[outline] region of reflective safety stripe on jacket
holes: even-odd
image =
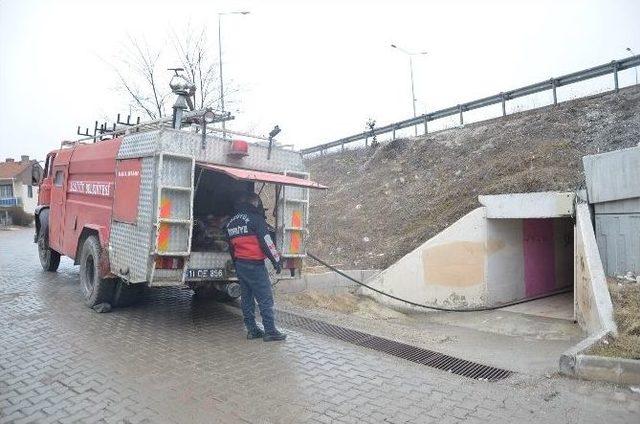
[[[256,234],[252,234],[244,233],[247,235],[241,235],[230,237],[234,259],[255,260],[262,260],[266,259],[266,255],[263,252]]]

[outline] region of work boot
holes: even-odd
[[[265,333],[263,337],[263,341],[265,342],[278,341],[282,341],[286,339],[287,335],[277,330],[275,332],[271,333]]]
[[[247,339],[249,340],[263,338],[264,334],[265,335],[263,331],[259,328],[254,328],[256,329],[248,330],[247,333]]]

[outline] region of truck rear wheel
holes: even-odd
[[[47,209],[41,211],[38,217],[40,224],[37,243],[40,262],[44,271],[55,272],[58,268],[60,261],[60,254],[49,247],[48,238],[48,223],[49,211]]]
[[[100,277],[101,249],[97,236],[92,235],[87,237],[83,244],[80,259],[80,284],[85,300],[86,305],[92,308],[96,305],[103,303],[107,303],[111,304],[116,281],[109,279],[104,279]]]
[[[208,286],[202,286],[193,288],[194,293],[194,297],[200,300],[208,300],[212,299],[217,300],[220,292],[216,288]]]
[[[196,298],[204,300],[207,299],[211,299],[220,302],[228,302],[232,301],[240,296],[239,289],[239,285],[236,283],[229,283],[231,284],[235,284],[234,289],[236,290],[230,290],[224,291],[210,285],[202,286],[194,288],[194,293]]]
[[[144,284],[128,284],[121,280],[117,282],[114,293],[112,306],[119,307],[124,307],[129,306],[135,304],[139,301],[142,296],[144,292],[145,286]]]

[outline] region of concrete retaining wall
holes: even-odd
[[[625,199],[640,198],[640,164],[640,146],[631,148],[612,151],[595,155],[584,156],[583,160],[589,203],[600,203]]]
[[[629,272],[636,275],[640,274],[640,238],[636,236],[640,231],[640,146],[600,154],[583,157],[589,203],[594,205],[595,214],[596,238],[605,272],[609,276],[623,275]]]
[[[332,294],[337,294],[354,291],[360,286],[346,278],[332,271],[318,274],[304,274],[300,279],[282,280],[277,283],[274,289],[275,292],[284,294],[289,293],[298,293],[308,290],[312,290]],[[378,270],[345,270],[344,273],[357,280],[362,282],[381,272]]]
[[[637,223],[631,221],[639,216],[640,184],[640,147],[583,157],[589,202],[594,204],[598,234],[597,240],[590,207],[587,203],[580,203],[576,206],[574,282],[575,315],[580,325],[590,336],[566,352],[560,357],[559,366],[561,373],[583,379],[606,381],[621,384],[640,384],[640,361],[618,358],[601,357],[587,354],[591,347],[612,335],[616,336],[617,330],[613,315],[613,308],[605,275],[604,262],[610,275],[616,272],[637,269],[640,256],[640,245],[634,247],[634,236],[638,234]],[[621,223],[620,219],[629,219],[629,223]]]
[[[487,249],[487,233],[485,208],[477,208],[428,241],[411,252],[367,282],[372,286],[385,292],[416,303],[444,306],[475,306],[484,304],[487,296],[486,273]],[[381,302],[406,308],[406,305],[380,295],[363,287],[362,293],[373,297]]]
[[[613,316],[613,308],[593,228],[591,213],[588,204],[577,204],[576,209],[575,246],[575,282],[574,293],[576,317],[581,327],[591,336],[602,332],[616,334],[617,328]]]

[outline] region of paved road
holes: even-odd
[[[66,259],[58,273],[42,273],[29,230],[0,231],[0,422],[120,422],[295,423],[302,422],[435,423],[466,422],[593,422],[604,423],[640,422],[640,398],[624,388],[566,380],[559,377],[542,378],[519,375],[498,383],[486,383],[455,376],[311,333],[288,328],[290,338],[284,344],[244,340],[241,319],[231,307],[209,302],[194,302],[189,292],[175,289],[151,290],[140,305],[100,315],[82,305],[77,269]]]

